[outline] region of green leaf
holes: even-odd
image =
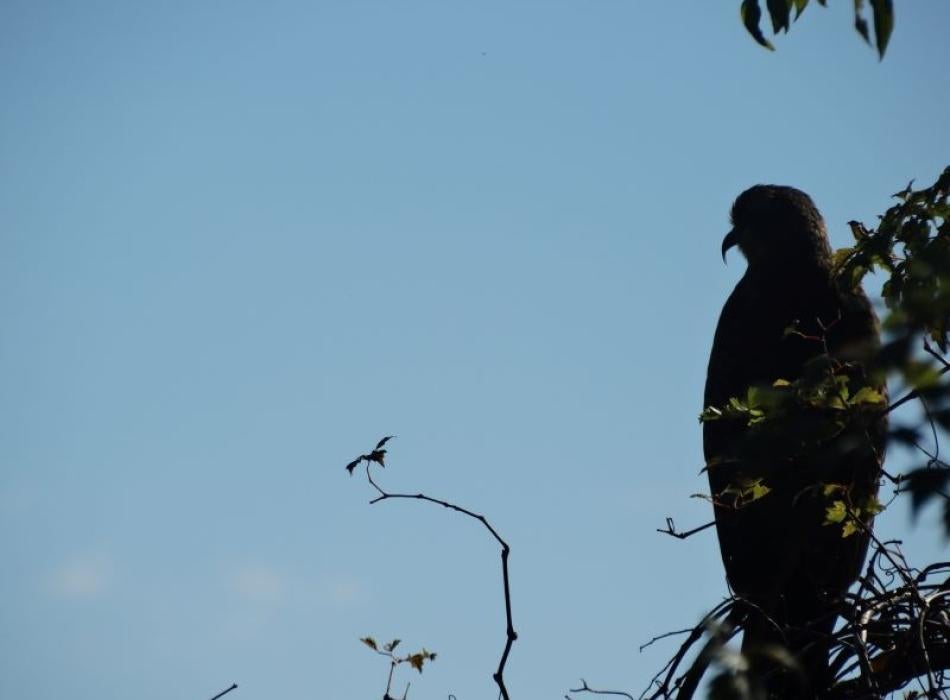
[[[842,527],[842,538],[846,538],[854,534],[860,530],[856,522],[852,519],[844,523]]]
[[[826,515],[824,525],[838,524],[844,521],[848,514],[846,505],[843,501],[838,500],[826,508]]]
[[[760,478],[752,484],[750,488],[750,501],[755,501],[760,499],[769,494],[772,489],[764,484]]]
[[[861,509],[862,514],[876,515],[885,510],[885,505],[881,503],[877,496],[872,494],[863,505]]]
[[[851,399],[849,403],[853,405],[867,404],[878,405],[883,405],[887,402],[883,393],[870,387],[865,386],[860,389]]]
[[[832,483],[823,484],[822,491],[824,496],[829,496],[835,493],[839,493],[844,491],[846,487],[841,484]]]
[[[873,10],[874,26],[876,43],[880,59],[883,59],[894,25],[894,16],[892,0],[869,0],[871,6]]]
[[[740,9],[740,16],[745,27],[754,40],[762,46],[770,50],[774,50],[774,46],[766,39],[762,33],[760,26],[761,16],[761,10],[757,0],[743,0]]]
[[[792,385],[792,383],[785,379],[777,379],[773,382],[772,386],[776,388],[784,387],[788,387]]]

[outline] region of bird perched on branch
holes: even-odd
[[[722,310],[711,351],[704,397],[703,443],[720,547],[729,585],[737,596],[751,604],[744,626],[743,653],[753,658],[781,646],[790,652],[802,672],[796,681],[772,664],[763,683],[771,697],[813,697],[831,682],[828,658],[837,602],[857,578],[867,550],[879,483],[886,431],[884,386],[868,369],[879,343],[878,323],[864,292],[836,280],[832,254],[823,220],[808,194],[788,186],[758,185],[743,192],[732,205],[732,228],[722,243],[723,259],[734,245],[746,256],[747,268]]]

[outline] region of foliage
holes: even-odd
[[[883,58],[894,24],[893,0],[868,0],[871,10],[874,32],[874,43],[881,59]],[[765,4],[771,21],[773,33],[788,32],[792,23],[798,19],[809,3],[809,0],[766,0]],[[764,35],[761,28],[762,9],[758,0],[743,0],[740,6],[740,16],[745,27],[754,40],[767,49],[774,50],[774,46]],[[868,21],[865,15],[864,0],[854,0],[854,26],[861,37],[870,45],[871,41]],[[826,0],[816,0],[821,5],[826,7]]]
[[[950,536],[950,501],[946,488],[950,479],[950,468],[939,456],[939,432],[950,432],[950,383],[946,378],[950,365],[945,356],[950,348],[950,167],[946,167],[933,185],[915,191],[912,183],[893,196],[899,201],[882,215],[875,230],[855,221],[850,222],[856,244],[836,252],[838,276],[842,283],[856,286],[873,270],[889,275],[881,292],[888,312],[882,321],[889,340],[878,357],[879,371],[894,375],[907,387],[907,394],[891,405],[890,410],[912,399],[920,400],[924,418],[918,424],[900,425],[891,430],[891,442],[912,446],[925,456],[924,463],[901,479],[901,490],[911,493],[914,512],[933,500],[943,499],[945,530]],[[922,436],[928,428],[935,444],[930,450],[921,447]]]
[[[390,661],[389,675],[383,700],[395,700],[390,694],[395,669],[400,665],[407,663],[421,674],[425,663],[435,661],[436,653],[428,651],[423,647],[420,651],[400,656],[393,653],[402,640],[394,639],[381,647],[373,637],[366,636],[360,639],[364,644],[378,654],[387,657]],[[405,700],[408,694],[408,685],[401,700]]]

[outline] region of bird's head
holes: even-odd
[[[771,185],[756,185],[743,192],[734,202],[731,212],[732,229],[723,240],[722,247],[723,260],[730,247],[737,246],[746,258],[750,269],[762,272],[777,272],[800,270],[804,266],[816,266],[827,267],[830,263],[831,251],[822,217],[809,196],[800,190],[791,187]]]

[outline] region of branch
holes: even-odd
[[[692,535],[711,527],[715,524],[715,520],[687,531],[677,531],[673,519],[670,517],[666,517],[666,529],[657,528],[657,532],[670,535],[679,539],[686,539]]]
[[[635,700],[632,695],[624,691],[602,690],[594,689],[588,686],[587,681],[581,678],[582,687],[570,690],[569,692],[575,693],[588,692],[593,694],[616,695],[625,697],[631,700]]]
[[[379,461],[366,459],[366,474],[369,482],[380,495],[370,501],[370,506],[389,499],[409,499],[425,501],[450,509],[472,518],[480,522],[501,546],[502,573],[506,619],[506,642],[497,669],[492,677],[498,686],[501,697],[505,700],[510,700],[504,680],[504,672],[513,643],[518,638],[513,626],[508,562],[510,551],[510,547],[485,517],[472,511],[444,500],[433,498],[421,493],[414,494],[390,493],[381,488],[373,479],[370,467],[372,463]]]
[[[922,392],[918,389],[914,389],[896,401],[890,404],[884,411],[884,415],[888,414],[908,402],[919,397]],[[941,377],[950,371],[950,365],[945,362],[943,368],[938,373],[938,378]]]
[[[210,700],[217,700],[228,693],[238,688],[238,684],[234,683],[232,685],[211,698]]]

